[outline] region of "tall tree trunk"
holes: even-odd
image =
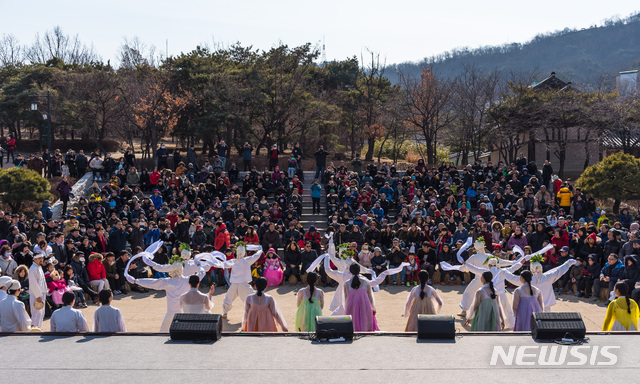
[[[368,161],[373,160],[374,147],[375,143],[375,137],[371,137],[371,135],[367,140],[368,146],[367,151],[365,156],[365,160]]]

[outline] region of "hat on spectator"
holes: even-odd
[[[19,281],[17,280],[10,279],[10,281],[5,284],[5,288],[6,287],[8,291],[16,291],[21,289],[21,285]]]
[[[39,258],[43,258],[46,256],[42,253],[37,253],[33,255],[33,259]]]
[[[4,276],[0,277],[0,288],[5,287],[8,283],[12,281],[12,278],[8,276]]]
[[[568,246],[564,246],[559,250],[562,252],[567,252],[569,251],[569,247]]]
[[[380,247],[375,247],[374,250],[374,252],[381,252],[382,251]]]
[[[309,231],[312,232],[316,231],[316,227],[312,225],[309,227]]]
[[[393,242],[400,242],[399,238],[395,238],[394,237]]]

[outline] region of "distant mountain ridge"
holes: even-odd
[[[615,84],[615,76],[622,70],[640,69],[640,12],[624,19],[607,20],[603,25],[579,30],[566,30],[538,35],[525,44],[514,43],[497,46],[491,46],[474,49],[466,48],[457,49],[426,59],[419,63],[401,63],[388,66],[385,74],[392,82],[397,83],[398,72],[419,75],[423,65],[428,62],[437,74],[448,77],[454,77],[462,72],[467,65],[472,65],[485,70],[511,70],[522,73],[537,70],[542,79],[554,70],[558,77],[582,88],[595,88],[603,85],[611,89]]]

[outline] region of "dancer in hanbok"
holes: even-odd
[[[309,272],[307,275],[307,279],[308,287],[299,290],[297,294],[297,305],[298,309],[296,314],[295,323],[295,331],[302,332],[314,332],[316,329],[316,317],[321,316],[324,305],[324,292],[314,286],[319,276],[314,272]]]
[[[405,330],[407,332],[417,332],[417,318],[419,314],[425,314],[434,315],[438,314],[443,302],[436,290],[427,284],[429,277],[429,273],[425,270],[421,270],[418,274],[418,278],[420,282],[419,286],[414,287],[408,295],[403,316],[408,318]]]
[[[605,319],[603,325],[603,331],[637,331],[639,318],[640,317],[638,304],[633,300],[629,298],[629,288],[625,281],[618,281],[614,287],[614,291],[616,298],[608,305]]]
[[[267,280],[269,287],[273,287],[278,286],[282,283],[284,273],[283,271],[284,265],[274,249],[270,248],[267,252],[264,268],[264,276]]]
[[[513,296],[513,311],[515,314],[515,320],[514,331],[531,331],[531,317],[533,312],[542,312],[543,304],[543,298],[540,289],[531,285],[532,277],[532,273],[526,269],[520,275],[520,287],[515,290]]]
[[[257,292],[248,296],[245,301],[244,314],[242,322],[242,331],[247,332],[279,332],[277,331],[289,332],[286,323],[273,297],[263,292],[267,286],[267,280],[263,277],[256,279],[256,288]]]
[[[490,255],[486,253],[485,246],[481,241],[476,241],[473,245],[476,251],[476,253],[468,257],[466,261],[462,259],[461,255],[471,244],[472,238],[468,238],[467,242],[458,250],[457,255],[458,261],[467,265],[471,265],[482,268]],[[481,275],[476,273],[474,279],[468,284],[463,293],[461,301],[459,305],[462,311],[456,315],[464,318],[467,316],[467,312],[471,305],[478,289],[482,288]],[[452,266],[445,262],[441,262],[440,266],[442,270],[458,270],[462,272],[468,271],[467,269],[463,269],[461,265]],[[499,267],[513,267],[514,262],[512,261],[499,259]],[[516,268],[510,268],[514,271],[521,267],[519,264]]]
[[[360,276],[360,266],[357,264],[351,264],[348,269],[353,276],[350,283],[344,287],[346,297],[345,310],[345,315],[351,315],[355,332],[370,332],[379,330],[375,316],[376,311],[372,288],[368,280]]]
[[[471,324],[471,331],[498,331],[505,328],[505,323],[502,310],[503,306],[499,304],[501,299],[497,294],[493,282],[493,276],[490,271],[486,271],[481,274],[481,281],[483,285],[476,293],[464,326]]]
[[[176,259],[175,255],[172,259],[172,268],[169,272],[169,277],[154,279],[147,278],[137,279],[132,277],[128,272],[128,267],[124,272],[126,280],[131,284],[137,284],[148,289],[161,290],[165,290],[166,294],[167,311],[160,328],[160,332],[168,332],[174,315],[181,312],[180,307],[180,297],[184,294],[189,291],[190,287],[188,277],[183,276],[183,264],[179,255]],[[199,279],[203,278],[205,274],[205,270],[200,267],[197,274]]]
[[[159,241],[150,245],[142,254],[143,262],[157,272],[166,273],[173,269],[172,264],[159,264],[153,261],[153,255],[160,249],[164,242],[160,239]],[[183,259],[183,275],[188,278],[190,276],[198,274],[199,268],[204,267],[199,260],[191,259],[191,251],[187,244],[183,243],[179,245],[181,250],[180,255]],[[207,270],[206,266],[204,269]]]
[[[239,297],[243,302],[243,306],[247,297],[255,291],[253,289],[249,283],[252,281],[251,271],[251,267],[262,255],[262,250],[258,250],[253,256],[246,256],[246,250],[242,247],[238,247],[236,251],[236,259],[227,260],[219,267],[227,269],[231,269],[230,280],[230,286],[225,296],[223,303],[223,318],[227,318],[228,312],[232,309],[234,300]]]
[[[579,263],[579,261],[574,259],[568,260],[563,264],[544,273],[540,261],[543,261],[543,255],[535,255],[530,259],[531,263],[531,270],[533,274],[531,284],[539,289],[541,292],[544,303],[543,308],[543,312],[551,312],[551,307],[557,303],[553,289],[553,284],[563,276],[568,271],[570,267]],[[507,281],[517,286],[521,285],[520,277],[513,274],[509,270],[503,274],[506,280]]]
[[[495,292],[500,298],[499,302],[501,306],[501,310],[504,322],[506,328],[513,328],[515,319],[510,303],[506,294],[505,279],[507,273],[510,276],[516,276],[511,273],[522,267],[522,263],[525,259],[524,257],[520,258],[515,264],[505,269],[501,269],[498,267],[499,259],[495,257],[491,256],[485,261],[486,267],[480,267],[470,264],[463,264],[460,270],[465,270],[473,273],[478,276],[488,271],[492,273],[493,279],[492,284],[495,288]]]

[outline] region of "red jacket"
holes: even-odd
[[[225,249],[230,247],[230,235],[225,224],[221,223],[220,227],[216,230],[215,235],[214,248],[218,251],[222,251]]]
[[[149,176],[149,177],[151,184],[156,185],[160,179],[161,176],[159,172],[151,172]]]
[[[244,242],[248,244],[260,244],[260,241],[258,236],[257,233],[254,232],[254,234],[251,238],[250,236],[249,238],[248,231],[244,238]]]
[[[96,257],[94,260],[88,263],[86,268],[89,276],[90,281],[106,279],[106,271],[101,261]]]

